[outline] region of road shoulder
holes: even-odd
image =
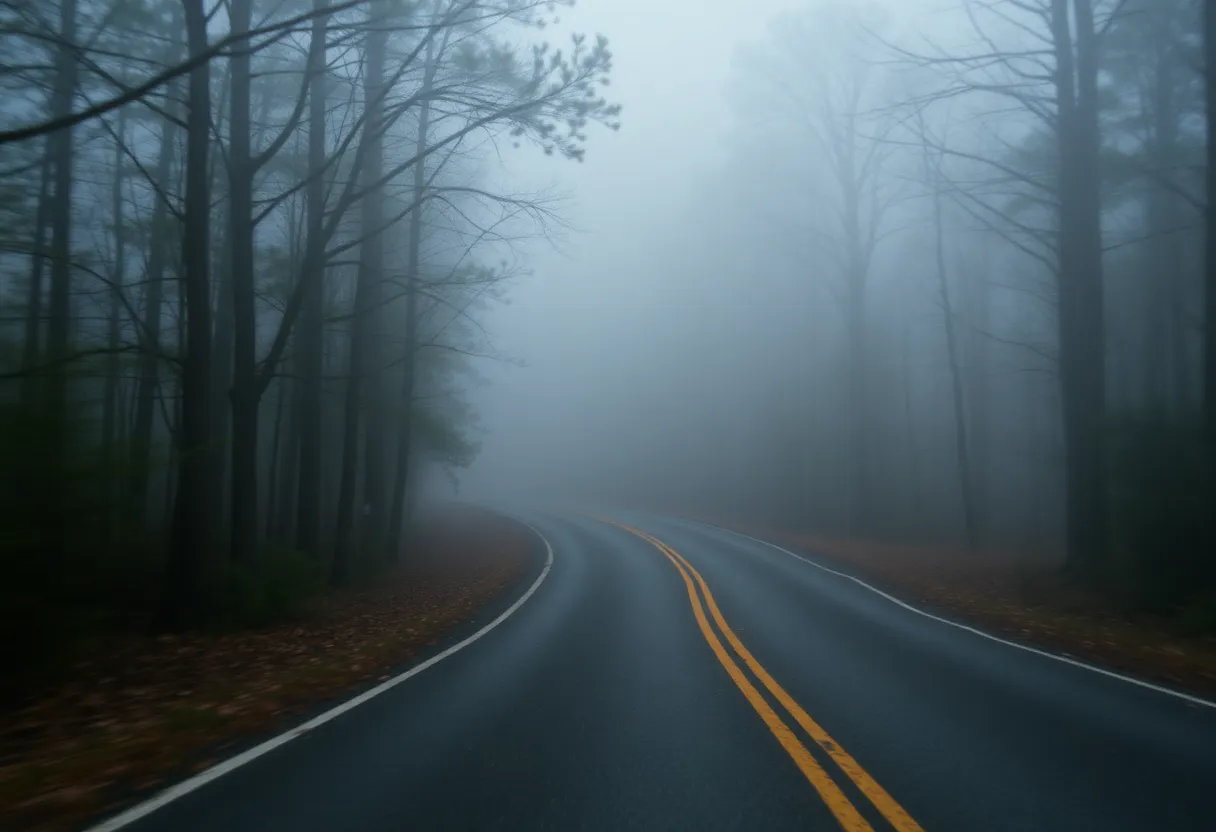
[[[705,518],[690,518],[781,546],[802,557],[851,576],[928,613],[1021,644],[1209,700],[1216,699],[1216,636],[1185,634],[1165,619],[1127,614],[1096,597],[1069,588],[1048,565],[1015,567],[1005,559],[966,555],[944,548],[839,540],[732,522],[715,522]]]

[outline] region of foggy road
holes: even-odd
[[[928,830],[1210,830],[1216,817],[1216,709],[997,642],[910,610],[859,584],[764,543],[686,521],[616,511],[608,521],[579,515],[528,515],[551,547],[552,566],[527,601],[490,632],[405,682],[122,828],[137,830],[623,830],[923,829]],[[536,570],[494,616],[536,581],[548,552],[539,540]]]

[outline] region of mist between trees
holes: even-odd
[[[618,302],[631,333],[600,364],[611,393],[578,392],[547,404],[587,420],[566,444],[535,435],[532,446],[553,449],[531,475],[538,488],[578,492],[837,536],[969,546],[977,559],[999,552],[1061,560],[1076,579],[1152,609],[1213,608],[1216,568],[1210,520],[1216,505],[1204,448],[1212,449],[1213,334],[1202,325],[1212,300],[1209,113],[1202,3],[1185,0],[911,0],[907,2],[797,2],[736,53],[731,66],[721,161],[706,164],[652,236],[643,300]]]
[[[500,298],[502,284],[522,268],[513,244],[559,224],[559,194],[512,191],[495,176],[502,155],[527,143],[557,157],[581,161],[590,126],[616,127],[617,107],[601,97],[612,63],[606,39],[577,37],[550,46],[542,31],[564,4],[518,0],[367,0],[290,2],[175,0],[22,0],[0,4],[2,193],[3,357],[3,589],[6,627],[59,620],[70,607],[179,629],[229,614],[270,615],[295,583],[342,585],[407,551],[410,516],[419,481],[469,461],[477,447],[464,394],[473,357],[490,351],[477,317]]]
[[[725,157],[688,184],[680,212],[655,211],[656,194],[633,193],[620,210],[647,215],[649,238],[611,242],[639,259],[638,274],[610,274],[578,302],[593,309],[623,286],[627,321],[602,321],[547,349],[557,357],[593,342],[603,356],[555,401],[532,404],[533,434],[503,435],[515,464],[473,470],[486,483],[729,515],[844,537],[961,545],[974,552],[1056,553],[1073,579],[1151,610],[1216,610],[1212,474],[1216,443],[1213,229],[1211,4],[1197,0],[943,0],[939,3],[797,2],[734,56],[723,109]],[[591,127],[615,127],[619,109],[603,97],[612,58],[602,37],[543,42],[561,4],[500,0],[254,2],[185,0],[11,1],[0,4],[3,333],[6,604],[18,622],[40,610],[99,608],[182,628],[233,605],[274,606],[277,586],[323,581],[338,587],[403,553],[420,480],[470,463],[477,451],[474,360],[495,351],[481,324],[525,265],[518,244],[562,226],[558,194],[518,191],[500,172],[516,144],[581,161]],[[575,307],[545,312],[579,320]]]

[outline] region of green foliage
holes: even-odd
[[[1216,562],[1212,557],[1215,520],[1208,514],[1216,493],[1198,428],[1167,425],[1156,419],[1128,418],[1113,426],[1111,433],[1111,488],[1115,544],[1108,573],[1103,577],[1111,590],[1132,606],[1157,612],[1180,613],[1194,625],[1202,623],[1205,614],[1216,624],[1212,609],[1216,590]]]
[[[8,401],[0,407],[0,460],[5,472],[5,490],[0,505],[0,630],[22,634],[21,638],[4,639],[0,663],[16,675],[45,663],[70,659],[93,637],[138,617],[133,602],[159,582],[154,563],[140,546],[119,546],[110,544],[110,528],[117,506],[110,496],[116,473],[107,462],[106,448],[89,443],[88,422],[74,413],[63,434],[54,437],[36,409],[28,409]],[[70,451],[62,455],[63,467],[53,471],[44,463],[49,442],[65,443]]]
[[[426,407],[416,407],[414,413],[414,425],[419,442],[444,465],[459,468],[469,467],[479,451],[477,443],[468,438],[463,429],[462,420]]]
[[[15,683],[29,674],[70,667],[96,641],[129,632],[143,632],[152,628],[163,599],[166,551],[155,521],[141,529],[122,529],[125,503],[122,498],[130,474],[124,447],[108,447],[99,441],[89,408],[74,409],[62,433],[54,435],[39,410],[10,401],[0,404],[0,461],[6,474],[0,508],[0,629],[22,637],[0,639],[0,663]],[[266,551],[256,569],[232,568],[223,549],[218,547],[208,565],[201,625],[222,628],[260,626],[305,614],[324,588],[321,563],[294,552]],[[61,468],[52,471],[45,463],[48,442],[65,444]],[[2,391],[11,398],[18,385],[10,383]],[[163,459],[153,462],[159,472]]]
[[[212,626],[228,627],[259,627],[304,616],[313,609],[325,590],[325,570],[321,560],[297,551],[275,548],[262,551],[256,564],[238,566],[225,562],[212,577],[207,619]]]

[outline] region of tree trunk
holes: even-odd
[[[51,257],[47,336],[47,359],[65,361],[70,350],[71,328],[71,242],[72,190],[74,182],[74,137],[72,129],[64,129],[52,134],[49,144],[54,166],[54,197],[50,207]],[[47,543],[53,547],[60,545],[65,525],[63,521],[63,484],[66,480],[62,470],[70,452],[67,407],[68,368],[61,364],[50,370],[45,384],[41,436],[46,440],[41,454],[46,491],[43,506],[49,513],[53,539]],[[60,43],[52,108],[53,117],[66,116],[71,112],[78,84],[78,69],[76,53],[77,0],[63,0],[60,5]]]
[[[384,190],[382,186],[366,196],[361,205],[361,224],[360,273],[366,272],[367,296],[364,315],[355,321],[357,329],[366,340],[361,381],[363,387],[364,441],[364,500],[368,510],[362,531],[361,552],[378,558],[384,550],[388,524],[385,494],[386,444],[385,341],[384,280],[384,238],[380,230],[384,220]],[[369,37],[365,74],[366,128],[373,132],[367,144],[364,170],[368,184],[377,182],[383,176],[383,124],[384,69],[387,34],[382,23]],[[369,7],[371,20],[384,21],[387,17],[384,3],[374,3]]]
[[[126,132],[126,109],[120,109],[117,125],[114,162],[115,168],[111,199],[111,218],[114,241],[114,264],[111,276],[110,297],[107,332],[108,355],[104,385],[103,407],[102,443],[105,464],[103,470],[106,486],[107,535],[112,542],[116,532],[111,501],[114,495],[112,485],[114,481],[118,442],[118,406],[120,375],[119,348],[122,302],[125,280],[125,245],[126,241],[123,194],[125,160],[123,150]]]
[[[404,542],[403,536],[407,517],[408,488],[410,479],[413,435],[413,412],[418,342],[418,294],[421,281],[420,268],[421,233],[425,191],[425,164],[421,159],[414,165],[412,196],[414,207],[410,216],[407,273],[407,287],[402,364],[401,410],[398,425],[397,454],[385,555],[392,560],[399,560]],[[415,154],[421,157],[426,147],[429,129],[430,105],[427,95],[433,82],[435,67],[433,44],[428,42]]]
[[[344,401],[344,410],[334,555],[331,565],[330,584],[334,586],[343,586],[349,579],[351,554],[354,547],[355,490],[357,474],[360,388],[358,373],[362,371],[364,339],[357,334],[358,326],[357,316],[351,318],[350,374]],[[364,293],[356,293],[355,305],[357,313]]]
[[[44,157],[40,177],[39,201],[35,216],[35,224],[29,283],[27,293],[22,360],[21,366],[28,372],[22,382],[21,400],[27,413],[32,411],[37,402],[38,388],[36,368],[40,359],[42,316],[43,274],[45,261],[46,235],[49,222],[54,167],[52,157],[53,139],[48,138],[45,144]]]
[[[868,479],[868,437],[863,426],[866,422],[866,390],[864,283],[859,277],[851,276],[847,289],[847,366],[850,478],[850,532],[855,536],[861,536],[871,531],[872,512],[871,495]]]
[[[990,330],[991,306],[986,276],[975,276],[976,272],[968,257],[967,264],[969,279],[964,281],[964,286],[970,289],[965,299],[967,307],[966,318],[970,323],[971,332],[965,342],[967,346],[965,351],[967,372],[964,387],[967,397],[971,474],[970,483],[975,496],[976,528],[977,540],[984,544],[992,535],[995,522],[995,503],[991,475],[995,450],[991,401],[993,388],[990,363],[991,343],[987,334]]]
[[[286,407],[287,430],[283,445],[278,492],[278,514],[275,519],[276,527],[275,539],[281,544],[290,545],[292,541],[299,484],[300,437],[301,385],[297,379],[291,383],[290,389],[282,391],[281,395],[285,397],[289,395],[291,404]]]
[[[845,136],[841,139],[837,169],[843,203],[842,217],[846,251],[846,327],[850,478],[850,532],[857,537],[873,531],[874,508],[869,478],[869,438],[866,427],[868,423],[866,339],[865,334],[865,297],[868,272],[862,236],[861,180],[852,143],[856,140],[853,130],[855,113],[846,114]]]
[[[951,376],[952,400],[955,430],[955,450],[961,500],[964,517],[964,527],[968,547],[974,549],[977,544],[976,515],[974,497],[971,481],[971,471],[970,450],[962,371],[960,364],[956,330],[955,315],[949,291],[944,239],[943,216],[941,204],[941,181],[935,180],[933,198],[935,255],[939,295],[943,310],[948,360]]]
[[[361,206],[361,242],[356,291],[349,330],[350,346],[349,375],[346,387],[334,557],[331,566],[331,585],[341,586],[349,580],[351,555],[356,548],[354,524],[360,419],[360,408],[367,390],[368,420],[365,463],[367,470],[365,497],[368,509],[364,524],[365,544],[373,550],[377,541],[384,537],[376,532],[384,522],[383,477],[383,431],[373,426],[373,422],[382,423],[382,415],[371,412],[372,407],[383,407],[382,397],[374,391],[381,378],[377,345],[383,271],[383,240],[380,230],[383,214],[383,189],[378,187],[364,197]],[[383,161],[382,120],[383,108],[381,95],[387,34],[383,27],[374,27],[368,36],[366,48],[364,98],[367,107],[364,127],[366,154],[361,172],[364,182],[374,187],[382,175]],[[370,8],[369,22],[374,24],[382,7],[377,3]]]
[[[299,356],[294,352],[294,344],[298,342],[298,336],[293,338],[291,372],[277,379],[279,413],[276,417],[277,456],[270,473],[274,480],[273,498],[267,510],[268,531],[266,535],[278,545],[289,546],[293,543],[294,513],[298,492],[297,465],[299,457],[299,384],[297,378],[300,370]],[[296,211],[293,205],[290,210],[289,262],[300,262],[302,228]],[[297,153],[301,145],[298,133],[293,141]],[[286,425],[285,435],[280,435],[284,421]]]
[[[230,416],[232,408],[230,393],[233,385],[234,359],[234,309],[233,302],[231,217],[221,221],[220,265],[216,268],[212,283],[215,297],[213,337],[211,422],[213,439],[216,449],[212,469],[212,505],[216,507],[218,526],[226,528],[229,488],[229,472],[228,459],[232,452]],[[217,154],[213,154],[213,171],[218,165]]]
[[[1059,354],[1066,465],[1066,531],[1069,571],[1091,579],[1101,567],[1106,551],[1107,525],[1105,467],[1105,392],[1103,288],[1097,84],[1098,58],[1092,6],[1089,0],[1072,0],[1076,23],[1075,56],[1067,0],[1053,0],[1053,36],[1056,50],[1060,153]]]
[[[199,611],[200,572],[210,545],[210,525],[212,520],[210,464],[212,455],[210,428],[211,360],[210,223],[210,66],[205,61],[189,73],[183,250],[183,308],[186,330],[186,347],[182,360],[181,420],[178,433],[178,475],[168,565],[166,601],[163,619],[167,627],[179,628],[195,620]],[[183,0],[189,49],[193,56],[208,50],[206,12],[203,0]]]
[[[299,388],[297,414],[299,434],[298,456],[299,476],[296,518],[296,545],[299,550],[316,555],[320,553],[320,532],[321,450],[323,439],[322,407],[324,284],[324,183],[322,177],[326,156],[325,127],[326,81],[323,50],[318,50],[311,72],[309,111],[309,182],[306,189],[307,213],[307,239],[301,280],[305,281],[299,324],[296,335],[299,377],[297,383]],[[327,37],[327,17],[318,13],[312,23],[311,37],[314,43]],[[314,11],[321,12],[328,6],[327,0],[313,0]]]
[[[282,425],[285,408],[284,404],[286,396],[285,383],[281,380],[275,386],[275,410],[271,437],[270,456],[267,466],[267,495],[265,512],[266,520],[266,539],[276,540],[277,528],[275,519],[278,515],[280,463],[282,448]]]
[[[905,435],[908,453],[908,465],[907,492],[910,496],[911,510],[908,526],[917,536],[923,533],[923,491],[921,481],[917,435],[912,398],[912,375],[910,357],[912,351],[908,319],[905,315],[902,320],[902,337],[901,366]],[[906,290],[902,302],[909,303],[909,296]]]
[[[1212,471],[1216,471],[1216,207],[1216,141],[1208,140],[1206,147],[1206,185],[1207,207],[1205,221],[1204,310],[1205,311],[1203,388],[1205,431]],[[1216,136],[1216,0],[1205,0],[1203,11],[1206,121],[1208,137]]]
[[[164,471],[162,500],[161,527],[172,531],[174,522],[176,485],[179,468],[179,454],[171,453]],[[170,406],[161,408],[166,430],[171,445],[175,445],[180,434],[182,385],[180,373],[174,373],[169,383],[170,393],[167,397]],[[185,321],[183,316],[178,314],[175,323],[175,334],[178,354],[182,356],[185,352]],[[180,265],[177,278],[180,282]]]
[[[1148,375],[1153,379],[1151,391],[1156,398],[1148,404],[1154,410],[1175,419],[1183,415],[1189,397],[1190,377],[1186,311],[1179,308],[1178,300],[1184,289],[1185,281],[1177,231],[1179,224],[1178,200],[1172,189],[1178,150],[1178,114],[1175,99],[1176,82],[1169,30],[1169,9],[1153,9],[1152,16],[1155,81],[1153,99],[1153,166],[1162,182],[1154,184],[1149,203],[1150,227],[1155,275],[1160,277],[1147,306],[1154,319]]]
[[[253,165],[251,157],[250,58],[242,46],[248,41],[240,40],[231,62],[231,79],[229,169],[229,220],[231,301],[233,313],[234,372],[231,393],[232,420],[231,557],[235,563],[251,564],[256,557],[258,538],[258,420],[259,396],[256,357],[256,325],[254,276]],[[232,0],[230,7],[231,29],[234,35],[243,35],[251,28],[252,0]],[[216,390],[216,397],[222,397],[226,391]]]
[[[138,374],[134,423],[132,428],[128,471],[127,518],[123,525],[126,534],[142,531],[146,516],[149,488],[152,475],[151,460],[156,405],[159,394],[160,341],[166,270],[170,239],[178,225],[170,218],[168,203],[158,196],[152,211],[148,261],[143,297],[143,326],[138,328],[141,350],[138,361]],[[176,157],[176,125],[166,117],[163,123],[155,174],[157,186],[167,193]],[[165,105],[171,114],[177,110],[172,101],[176,86],[169,85]]]

